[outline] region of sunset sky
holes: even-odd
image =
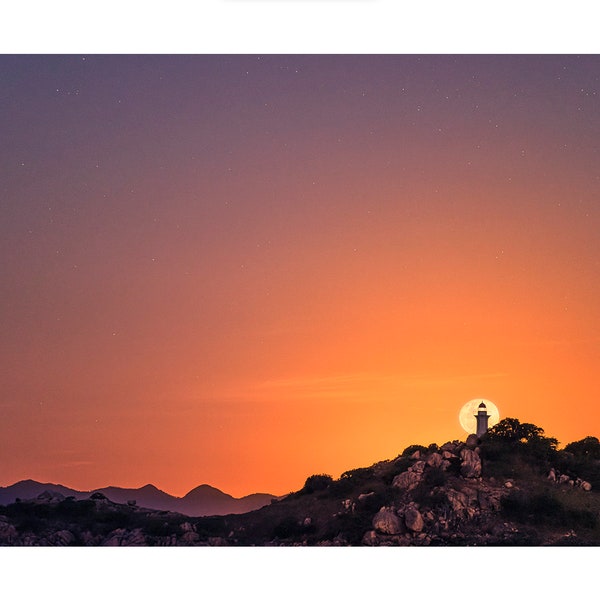
[[[397,456],[407,445],[465,439],[457,414],[468,399],[490,398],[501,414],[536,424],[564,444],[600,432],[600,56],[303,55],[1,56],[0,61],[0,486],[29,478],[84,490],[110,485],[137,487],[149,483],[178,496],[205,482],[236,496],[257,492],[283,494],[300,488],[309,474],[341,472]]]

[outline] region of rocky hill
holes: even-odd
[[[257,510],[243,514],[193,518],[171,512],[151,510],[110,501],[100,492],[85,500],[67,499],[49,491],[33,501],[16,503],[0,508],[0,545],[188,545],[339,546],[356,545],[379,546],[566,545],[600,545],[600,442],[592,436],[558,450],[556,439],[544,436],[542,428],[506,418],[480,439],[473,435],[464,440],[406,448],[398,457],[344,473],[337,480],[323,473],[308,477],[302,489]]]

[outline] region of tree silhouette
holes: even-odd
[[[596,459],[600,459],[600,441],[595,436],[587,436],[581,440],[569,443],[565,447],[565,451],[569,452],[578,457],[582,457]]]

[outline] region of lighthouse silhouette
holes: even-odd
[[[478,407],[478,411],[476,415],[474,415],[477,421],[476,436],[480,437],[485,434],[488,428],[488,422],[490,415],[488,414],[486,406],[484,402],[481,402]]]

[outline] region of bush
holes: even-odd
[[[422,445],[415,444],[409,446],[403,450],[401,456],[407,457],[412,455],[413,454],[417,451],[419,451],[423,453],[427,452],[427,447],[426,447]]]
[[[501,500],[502,511],[507,517],[520,522],[537,525],[556,526],[572,528],[583,527],[592,529],[596,526],[597,518],[591,511],[583,509],[568,509],[548,491],[536,492],[530,492],[515,490]]]
[[[597,437],[590,436],[578,441],[572,442],[566,445],[564,450],[572,454],[577,457],[596,459],[600,459],[600,442]]]
[[[292,516],[286,516],[274,527],[272,537],[282,539],[290,538],[301,534],[305,532],[305,529],[302,523],[298,522],[297,519]]]
[[[556,457],[558,442],[556,438],[544,436],[544,430],[540,427],[527,423],[521,423],[515,418],[506,418],[490,429],[481,439],[481,457],[488,463],[485,467],[487,476],[517,476],[521,472],[525,472],[532,469],[538,472],[547,471]]]
[[[308,477],[301,491],[304,493],[309,494],[327,489],[332,483],[333,479],[330,475],[326,474],[316,474]]]

